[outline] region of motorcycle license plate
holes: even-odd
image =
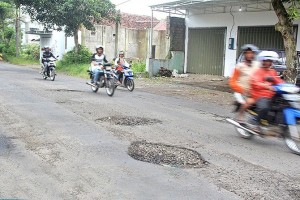
[[[106,70],[111,70],[111,67],[106,67]]]

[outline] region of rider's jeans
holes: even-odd
[[[47,73],[48,69],[48,62],[43,62],[44,68],[44,69],[43,73]]]
[[[267,118],[268,112],[270,108],[270,104],[271,100],[270,98],[259,98],[256,103],[258,116],[257,117],[257,122],[260,123],[261,119],[269,120]]]
[[[93,78],[93,82],[96,83],[99,79],[100,73],[103,72],[102,70],[98,69],[94,69],[93,71],[94,77]]]

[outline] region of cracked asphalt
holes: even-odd
[[[167,84],[156,89],[151,86],[151,82],[143,83],[137,79],[135,91],[131,93],[124,88],[117,89],[114,96],[110,98],[102,88],[96,94],[92,92],[84,79],[71,77],[59,74],[54,82],[43,79],[36,69],[18,66],[0,62],[0,181],[0,198],[35,199],[198,199],[300,199],[300,157],[289,152],[281,140],[256,138],[249,140],[242,139],[235,132],[232,126],[225,122],[225,118],[232,115],[228,99],[230,94],[203,89],[195,91],[191,85],[185,86]],[[136,160],[128,155],[128,147],[137,140],[186,148],[198,152],[208,164],[200,168],[180,168],[157,165]],[[190,98],[188,93],[180,93],[187,87],[199,95],[208,93],[215,97]],[[124,119],[127,124],[120,123],[119,119]],[[111,119],[116,119],[117,123],[112,123]],[[133,119],[131,124],[127,119]]]

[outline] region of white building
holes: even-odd
[[[73,49],[75,45],[73,37],[66,37],[64,31],[57,31],[55,30],[46,32],[43,25],[35,21],[31,21],[29,16],[28,15],[24,15],[21,19],[21,26],[23,38],[22,39],[22,44],[25,45],[31,43],[36,43],[40,44],[41,49],[45,46],[50,46],[52,52],[55,56],[58,55],[60,59],[61,57],[62,59],[64,53]],[[79,41],[81,41],[80,37],[80,33],[79,36]]]
[[[213,74],[226,76],[230,76],[240,53],[240,48],[243,44],[250,43],[254,44],[263,49],[284,49],[283,42],[280,32],[275,31],[274,25],[279,21],[271,5],[271,0],[199,0],[195,1],[185,0],[181,0],[152,6],[152,11],[160,11],[167,12],[185,17],[186,28],[185,51],[185,64],[184,71],[191,73]],[[295,36],[299,35],[299,25],[300,21],[295,21]],[[297,39],[297,50],[300,50],[299,36]]]

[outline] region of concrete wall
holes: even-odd
[[[183,73],[184,69],[184,52],[180,51],[171,51],[171,59],[147,59],[146,67],[150,77],[153,76],[157,75],[161,67],[171,70],[175,69],[178,70],[178,73]]]
[[[225,61],[224,76],[230,76],[235,66],[237,50],[236,49],[237,34],[238,26],[265,26],[274,25],[279,21],[274,11],[254,12],[239,12],[231,13],[235,16],[233,18],[230,13],[212,14],[200,14],[195,11],[191,10],[186,18],[186,50],[188,43],[188,28],[198,28],[203,27],[201,28],[214,27],[227,27],[226,41],[225,50]],[[235,38],[235,49],[233,50],[228,49],[228,43],[230,37]],[[300,50],[300,32],[300,28],[298,28],[297,50]],[[185,58],[185,71],[187,67],[187,55]],[[296,21],[295,24],[300,24],[299,21]]]
[[[105,53],[108,59],[112,59],[118,55],[114,54],[122,49],[125,53],[125,57],[130,58],[138,58],[144,61],[147,57],[149,35],[149,30],[141,30],[131,29],[119,28],[118,41],[118,48],[115,52],[115,44],[116,40],[115,31],[116,33],[115,27],[97,25],[94,33],[88,30],[85,30],[85,44],[93,53],[95,50],[95,45],[103,45],[105,49]],[[156,45],[156,58],[160,58],[162,59],[166,57],[168,53],[169,49],[168,50],[169,45],[168,40],[166,37],[166,31],[154,31],[153,36],[153,45]]]

